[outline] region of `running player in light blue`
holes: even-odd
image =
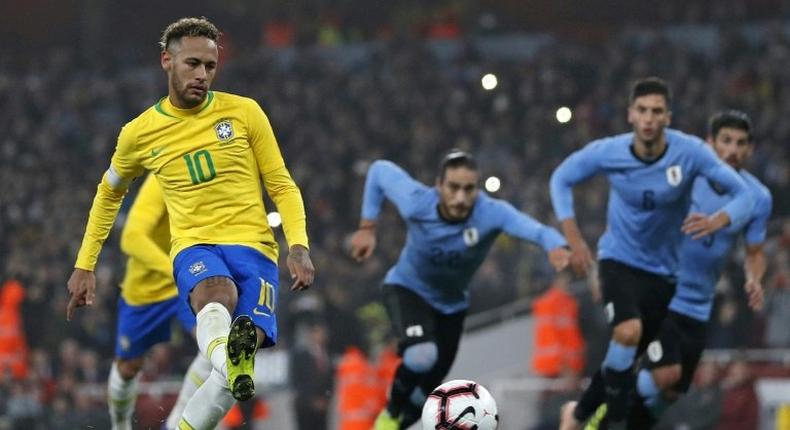
[[[637,81],[631,91],[628,119],[633,128],[632,132],[598,140],[573,153],[556,168],[550,182],[552,204],[572,251],[571,264],[580,275],[585,275],[592,265],[592,256],[575,220],[572,187],[595,175],[605,175],[610,183],[606,230],[598,243],[599,275],[605,308],[613,333],[603,365],[578,403],[569,403],[562,411],[561,430],[574,430],[593,413],[601,402],[606,399],[610,428],[624,427],[629,398],[634,384],[632,368],[635,359],[655,336],[666,313],[668,304],[674,293],[678,262],[678,250],[683,233],[706,236],[729,225],[739,225],[751,214],[752,198],[744,182],[734,170],[722,162],[699,138],[669,128],[671,97],[668,85],[657,77]],[[722,209],[709,216],[685,219],[689,211],[692,185],[698,176],[717,182],[731,199]]]
[[[417,420],[427,394],[442,382],[455,358],[469,301],[469,282],[500,233],[537,243],[548,253],[550,263],[558,272],[567,266],[569,255],[565,241],[558,231],[542,224],[515,208],[508,202],[490,197],[478,188],[479,179],[476,162],[468,153],[453,150],[441,162],[435,187],[429,187],[415,180],[393,162],[376,160],[369,168],[365,185],[360,226],[352,238],[352,256],[359,261],[370,258],[376,246],[375,232],[377,219],[385,199],[391,201],[407,224],[407,239],[397,264],[386,274],[383,290],[388,311],[395,331],[399,338],[399,353],[404,359],[396,372],[387,407],[380,414],[375,424],[375,430],[405,429]]]
[[[707,323],[710,317],[716,285],[737,238],[743,233],[745,241],[745,289],[750,307],[754,310],[762,308],[763,296],[762,282],[766,267],[766,259],[763,250],[767,223],[772,209],[772,200],[769,190],[743,167],[753,150],[750,120],[746,114],[738,111],[726,111],[715,114],[710,120],[708,142],[720,158],[736,169],[748,186],[755,202],[754,208],[744,223],[734,225],[703,238],[684,237],[681,246],[677,290],[669,306],[669,312],[661,327],[658,337],[647,346],[647,359],[638,374],[637,389],[639,397],[654,419],[658,418],[666,405],[688,390],[705,345]],[[698,218],[714,213],[731,201],[718,184],[705,178],[697,178],[694,183],[692,195],[691,217]]]

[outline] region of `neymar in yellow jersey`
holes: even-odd
[[[133,413],[138,390],[138,375],[147,352],[154,344],[169,340],[172,320],[177,318],[186,332],[193,333],[196,324],[194,315],[185,301],[179,299],[169,256],[170,244],[169,221],[161,190],[155,178],[150,174],[141,186],[136,198],[128,213],[121,237],[121,249],[128,257],[118,305],[115,357],[108,379],[108,402],[113,430],[131,430]],[[189,367],[177,400],[166,422],[166,427],[171,429],[176,427],[187,402],[211,372],[211,363],[199,352]]]
[[[307,288],[313,283],[314,271],[309,255],[305,213],[302,198],[286,167],[267,116],[253,99],[210,90],[217,68],[219,30],[205,18],[182,18],[166,28],[162,36],[160,62],[168,77],[168,95],[123,127],[109,167],[98,187],[74,270],[67,284],[71,295],[67,310],[68,319],[79,307],[93,304],[95,293],[94,269],[101,247],[111,228],[130,181],[147,170],[153,173],[161,187],[170,219],[173,271],[181,299],[189,303],[197,318],[196,335],[200,350],[213,364],[212,374],[187,404],[178,428],[193,429],[213,428],[235,399],[246,400],[254,396],[253,367],[256,348],[271,346],[277,341],[276,309],[278,285],[277,267],[278,247],[267,221],[262,195],[264,187],[282,216],[285,237],[289,247],[287,262],[295,291]]]

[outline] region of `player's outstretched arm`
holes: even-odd
[[[547,252],[550,263],[557,272],[564,270],[569,264],[571,254],[567,246],[567,240],[554,228],[541,223],[525,213],[521,212],[508,202],[496,199],[491,207],[496,211],[502,230],[507,234],[520,239],[534,242],[538,244]]]
[[[567,157],[553,172],[550,181],[550,195],[555,215],[561,223],[563,233],[571,249],[570,264],[577,276],[583,277],[587,276],[594,262],[591,252],[581,234],[575,218],[573,196],[573,186],[601,172],[607,152],[607,141],[601,140],[589,144]]]
[[[75,309],[84,306],[93,304],[95,285],[94,269],[103,244],[112,228],[129,185],[133,178],[139,176],[143,173],[143,169],[134,153],[136,138],[134,128],[130,123],[121,130],[118,141],[110,166],[103,176],[99,184],[90,210],[85,232],[75,265],[75,269],[67,284],[71,296],[67,309],[67,319],[71,319]]]
[[[361,214],[361,221],[357,230],[351,237],[351,255],[357,262],[361,262],[371,257],[376,247],[376,221],[386,198],[395,205],[402,216],[406,217],[415,208],[418,197],[427,191],[428,187],[412,178],[407,172],[392,162],[385,160],[376,160],[370,166],[367,173],[363,194]]]
[[[67,319],[71,319],[76,308],[93,305],[95,293],[95,278],[93,271],[97,262],[103,243],[107,238],[116,218],[126,191],[128,183],[116,179],[117,175],[111,167],[102,179],[98,187],[90,212],[85,232],[75,265],[75,269],[67,284],[71,296],[67,308]]]
[[[282,215],[284,233],[289,246],[289,254],[286,261],[293,283],[291,287],[291,291],[300,291],[309,288],[313,283],[315,270],[309,254],[309,243],[306,230],[306,215],[300,191],[284,166],[263,175],[265,188]]]
[[[300,190],[291,176],[286,166],[269,120],[259,105],[253,99],[248,99],[246,104],[248,116],[249,142],[256,160],[257,167],[267,193],[271,198],[281,215],[283,232],[290,249],[295,245],[301,245],[305,250],[309,249],[309,244],[306,227],[306,216],[303,199]]]

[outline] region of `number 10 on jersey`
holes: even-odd
[[[183,157],[186,163],[192,183],[196,185],[200,183],[211,181],[216,177],[216,173],[213,161],[210,152],[207,150],[201,150],[191,154],[187,154]]]

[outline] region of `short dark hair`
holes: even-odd
[[[186,17],[178,20],[167,26],[163,32],[159,42],[160,48],[164,50],[168,48],[173,41],[178,41],[183,37],[205,37],[217,43],[221,33],[214,24],[204,17]]]
[[[647,95],[657,94],[664,96],[667,106],[671,105],[671,100],[672,96],[669,84],[661,78],[655,77],[648,77],[636,81],[632,87],[630,95],[629,103],[633,103],[638,98]]]
[[[446,171],[450,168],[464,167],[477,172],[477,162],[471,154],[465,151],[457,149],[453,149],[444,156],[439,166],[439,180],[443,181],[445,177]]]
[[[749,142],[752,142],[752,137],[751,133],[752,125],[751,121],[748,115],[741,111],[731,109],[719,112],[718,112],[711,116],[708,126],[708,132],[711,137],[715,138],[722,128],[732,128],[745,131]]]

